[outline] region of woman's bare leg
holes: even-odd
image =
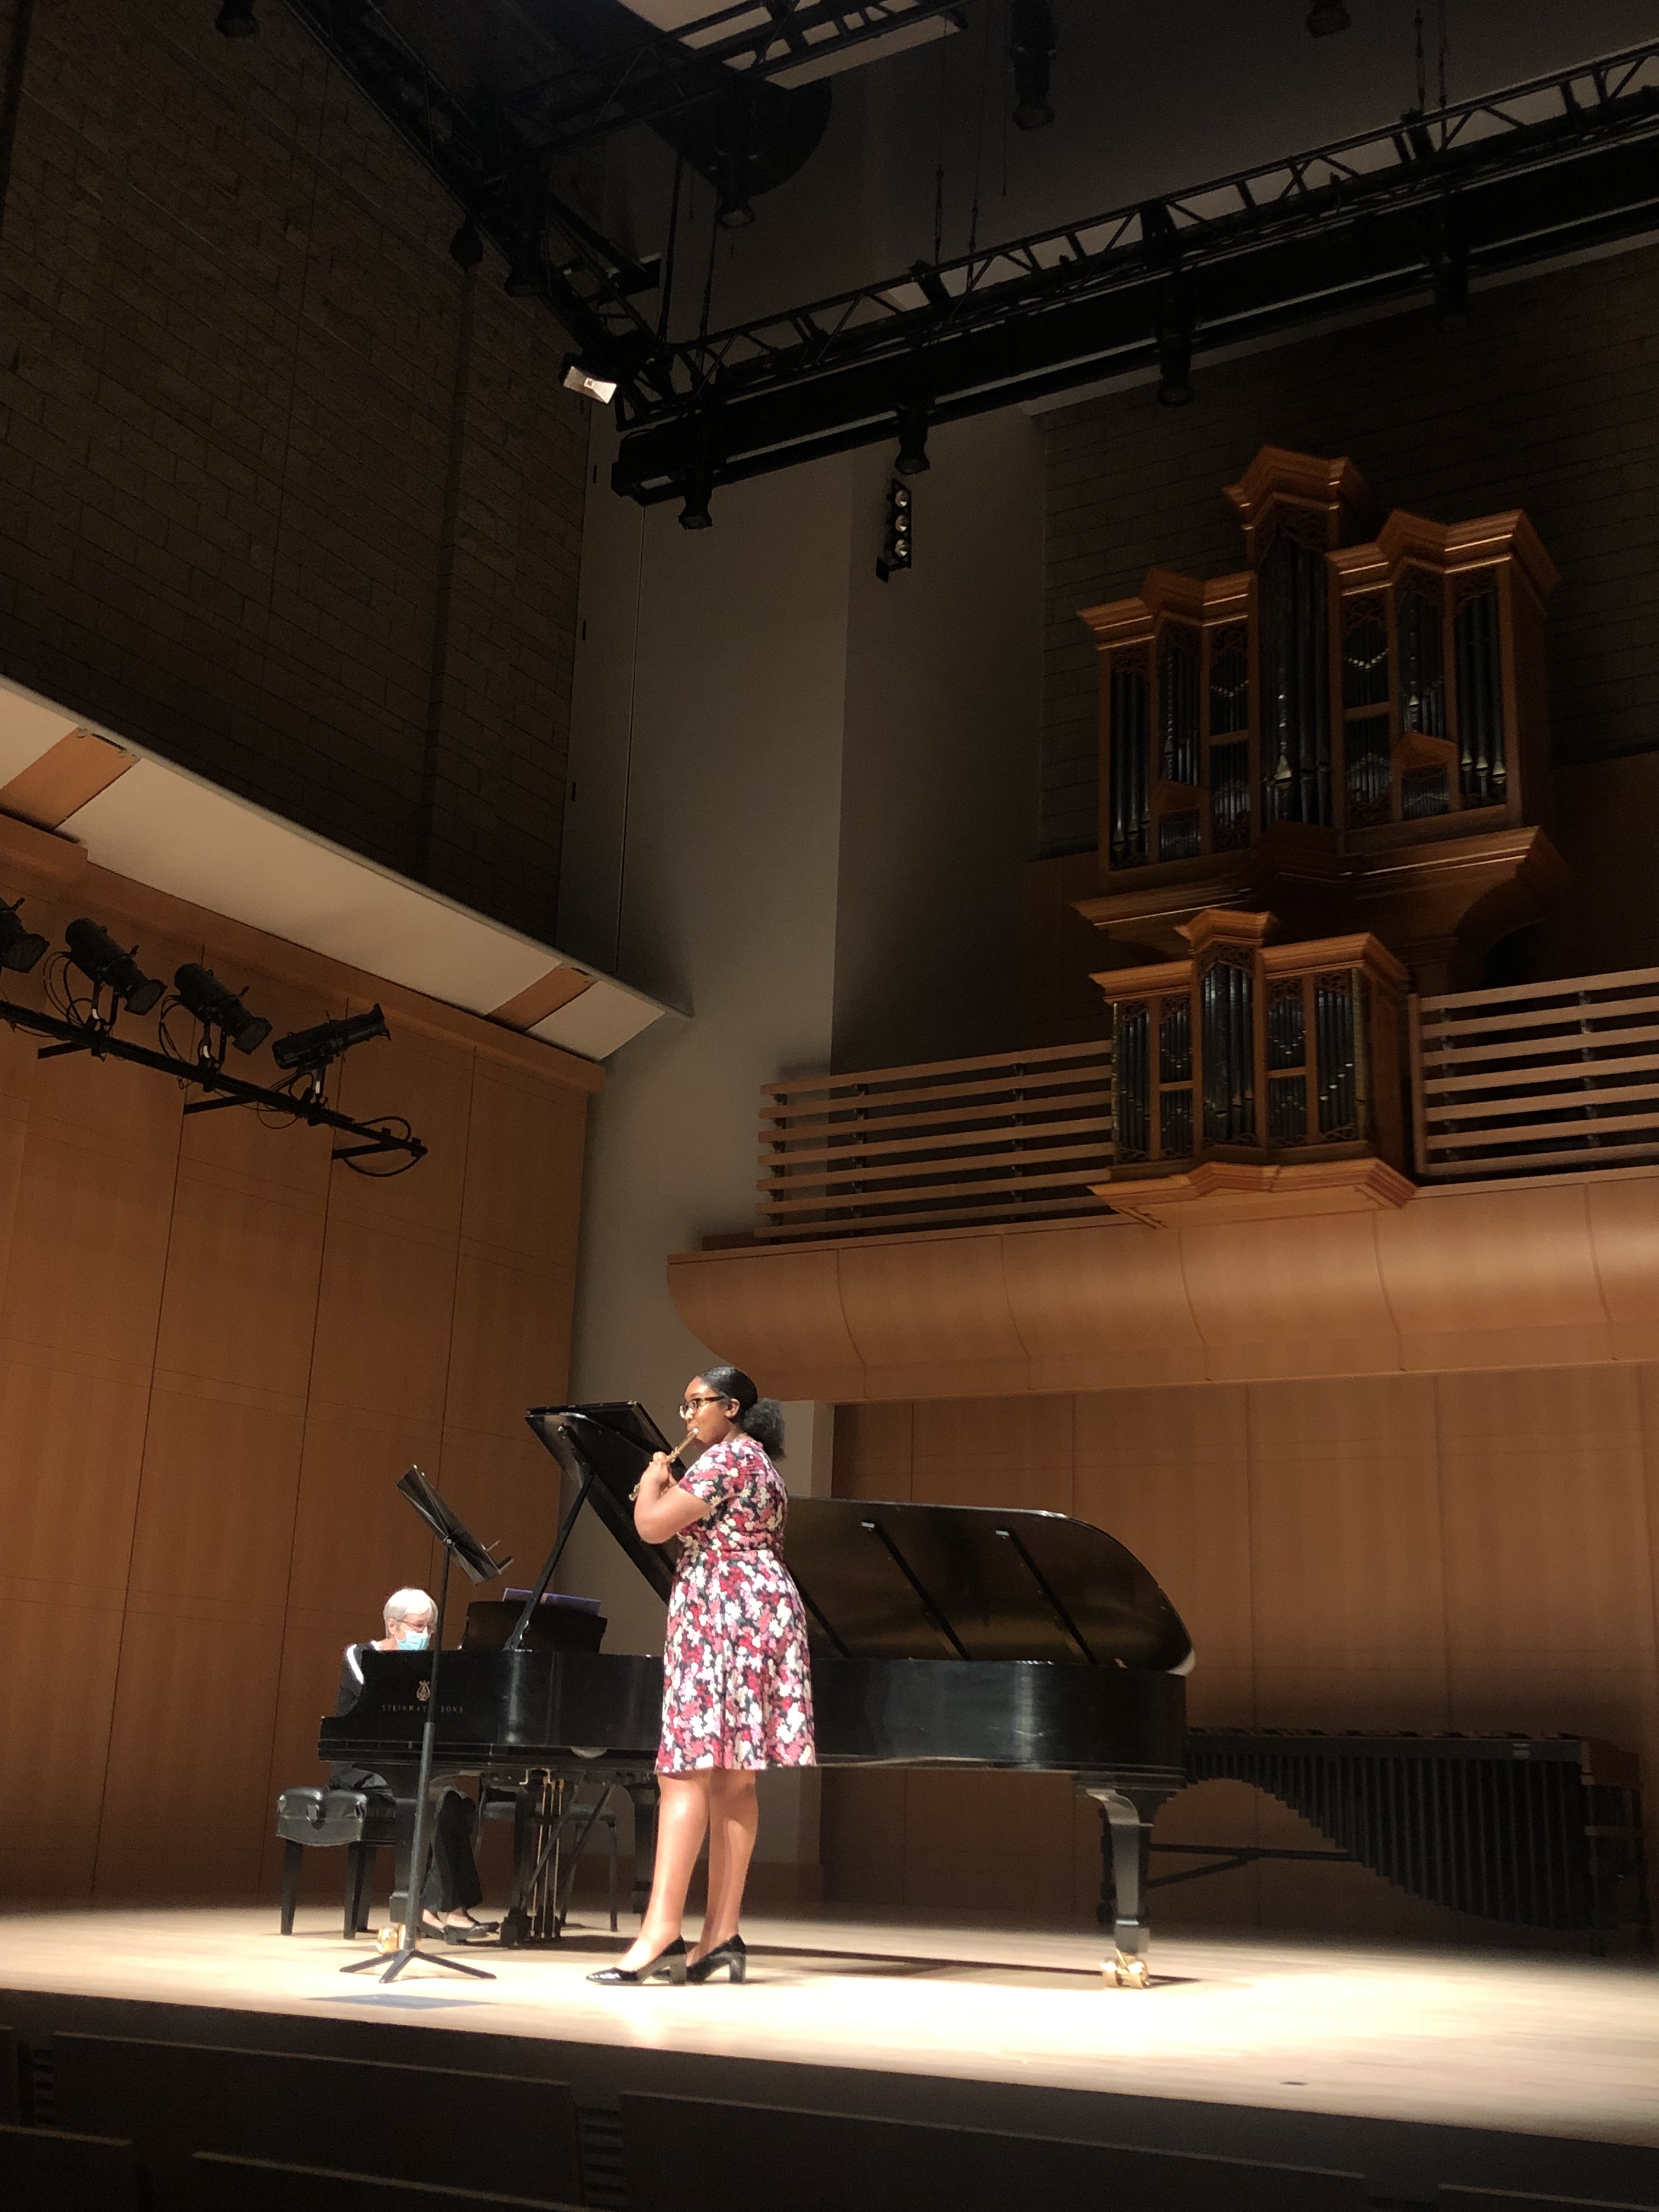
[[[710,1771],[704,1771],[682,1775],[665,1775],[659,1778],[660,1802],[653,1888],[637,1939],[618,1963],[624,1970],[634,1971],[656,1956],[679,1935],[688,1888],[710,1819]]]
[[[717,1770],[712,1774],[709,1800],[710,1846],[707,1909],[703,1926],[693,1955],[699,1958],[738,1933],[744,1891],[756,1836],[758,1808],[754,1773],[734,1770]]]

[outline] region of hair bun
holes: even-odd
[[[780,1461],[784,1455],[785,1422],[781,1405],[774,1398],[761,1398],[740,1417],[739,1426],[759,1443],[771,1459]]]
[[[720,1364],[702,1370],[699,1379],[738,1407],[737,1426],[760,1443],[771,1459],[777,1460],[783,1456],[784,1419],[781,1405],[775,1399],[760,1398],[756,1384],[747,1374],[732,1365]]]

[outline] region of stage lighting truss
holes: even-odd
[[[327,1103],[325,1070],[355,1044],[390,1035],[381,1009],[329,1021],[279,1040],[271,1051],[289,1079],[280,1088],[258,1085],[228,1073],[223,1063],[229,1044],[250,1055],[268,1038],[272,1024],[201,963],[185,963],[175,972],[175,994],[161,1007],[158,1051],[116,1031],[120,1012],[143,1014],[155,1008],[166,988],[140,967],[136,949],[125,950],[97,921],[83,916],[68,926],[65,948],[47,960],[42,980],[52,1012],[0,997],[0,1019],[12,1029],[46,1039],[37,1055],[43,1060],[82,1052],[151,1069],[206,1096],[187,1098],[182,1111],[190,1115],[240,1105],[281,1127],[297,1121],[331,1129],[351,1142],[335,1144],[333,1157],[364,1174],[383,1176],[404,1172],[425,1157],[428,1149],[401,1115],[356,1120]],[[23,927],[16,902],[0,902],[0,969],[27,973],[46,957],[49,941]],[[201,1025],[193,1053],[182,1050],[169,1031],[169,1019],[182,1009]],[[91,986],[89,993],[75,983],[77,975]]]
[[[685,527],[708,528],[709,495],[726,485],[889,438],[921,381],[934,425],[1157,367],[1166,404],[1183,404],[1162,313],[1169,277],[1182,276],[1197,354],[1407,299],[1432,284],[1441,320],[1455,319],[1463,276],[1484,279],[1649,233],[1656,222],[1655,144],[1659,139],[1659,39],[1176,191],[866,283],[831,298],[772,311],[754,321],[676,340],[640,298],[665,283],[664,265],[620,249],[551,190],[550,163],[614,131],[686,112],[710,97],[709,65],[742,88],[862,42],[960,11],[960,0],[776,0],[728,7],[617,57],[615,70],[586,66],[491,100],[449,89],[375,0],[287,0],[287,4],[454,198],[465,216],[452,247],[465,267],[485,238],[505,257],[514,282],[550,309],[618,411],[623,435],[611,486],[643,504],[680,499]],[[1053,9],[1018,0],[1007,17],[1024,126],[1044,121]],[[1346,27],[1347,0],[1306,0],[1308,30],[1320,38]],[[1445,208],[1458,202],[1465,244],[1449,261],[1438,243]]]
[[[659,347],[648,375],[618,390],[623,431],[612,488],[647,505],[681,496],[696,464],[696,425],[719,419],[713,489],[902,434],[920,386],[934,426],[1149,368],[1159,370],[1164,404],[1183,404],[1190,387],[1180,358],[1407,299],[1432,285],[1442,320],[1455,319],[1468,283],[1651,232],[1659,206],[1659,39],[1232,174],[929,265]],[[1180,323],[1168,318],[1172,281],[1182,292]],[[1339,9],[1315,10],[1334,31]]]

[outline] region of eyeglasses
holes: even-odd
[[[682,1418],[688,1420],[693,1419],[701,1408],[707,1406],[733,1402],[723,1395],[712,1394],[688,1398],[678,1408]]]

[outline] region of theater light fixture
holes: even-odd
[[[608,404],[614,399],[618,386],[617,379],[602,374],[597,368],[589,365],[578,355],[566,356],[562,365],[562,383],[566,390],[592,399],[601,404]]]
[[[1163,406],[1174,407],[1189,404],[1194,397],[1190,380],[1194,324],[1191,307],[1178,286],[1172,286],[1163,305],[1155,333],[1158,374],[1158,401]]]
[[[198,963],[185,963],[176,970],[174,982],[180,1001],[207,1030],[217,1029],[226,1041],[245,1054],[252,1054],[269,1036],[272,1025],[269,1020],[251,1012],[243,1005],[241,994],[234,992],[209,969]]]
[[[27,930],[18,915],[21,899],[9,905],[0,903],[0,969],[22,973],[33,969],[50,947],[47,938]]]
[[[1351,17],[1344,0],[1316,0],[1306,16],[1306,27],[1310,35],[1319,37],[1343,32],[1351,27]]]
[[[389,1037],[389,1032],[381,1007],[377,1004],[368,1012],[325,1022],[278,1040],[270,1048],[276,1065],[287,1072],[319,1075],[327,1066],[357,1044]]]
[[[931,466],[927,453],[928,416],[927,409],[921,405],[908,405],[898,410],[898,450],[895,465],[900,474],[908,477],[926,472]]]
[[[712,495],[712,478],[704,471],[688,477],[684,488],[683,506],[678,519],[682,528],[694,532],[712,528],[709,504]]]
[[[909,570],[914,563],[914,495],[909,486],[896,476],[890,480],[886,500],[883,547],[876,565],[877,577],[885,584],[894,574]]]
[[[97,921],[83,917],[70,922],[64,934],[71,963],[100,989],[107,989],[115,1000],[124,1003],[130,1012],[139,1017],[154,1008],[165,989],[161,981],[146,975],[136,962],[136,948],[125,951]]]
[[[1010,13],[1009,58],[1012,64],[1016,96],[1012,118],[1018,128],[1026,131],[1047,127],[1054,118],[1049,99],[1052,61],[1059,43],[1053,0],[1013,0]]]
[[[226,38],[239,39],[258,35],[258,24],[252,0],[223,0],[216,20],[216,28]]]
[[[483,259],[484,247],[482,235],[472,216],[468,214],[450,240],[449,252],[463,271],[469,272],[479,265]]]

